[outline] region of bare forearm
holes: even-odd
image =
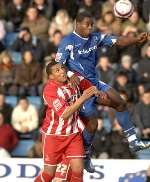
[[[84,91],[82,95],[79,99],[77,99],[75,103],[74,103],[69,107],[65,110],[61,117],[64,119],[68,119],[71,115],[79,109],[84,102],[94,95],[96,95],[98,91],[97,90],[95,86],[92,86],[87,89],[85,90]]]
[[[64,119],[68,119],[71,115],[79,109],[84,102],[85,101],[82,97],[82,95],[74,104],[68,107],[62,115],[61,117]]]
[[[121,36],[117,39],[116,45],[121,46],[126,46],[131,45],[137,43],[138,43],[138,39],[135,37]]]
[[[116,44],[120,46],[126,46],[131,45],[137,43],[142,43],[146,42],[149,38],[149,33],[145,32],[144,32],[142,33],[141,33],[135,37],[122,36],[118,38]]]

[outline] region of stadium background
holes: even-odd
[[[47,80],[44,68],[49,56],[55,56],[59,43],[64,36],[70,33],[73,29],[75,16],[78,12],[87,11],[91,12],[95,21],[95,29],[109,34],[135,36],[139,33],[145,31],[150,32],[150,0],[132,0],[136,8],[135,11],[130,19],[124,20],[115,18],[112,11],[114,0],[17,0],[1,0],[0,3],[0,135],[0,181],[5,182],[9,182],[5,175],[7,169],[16,169],[12,165],[29,162],[34,164],[37,162],[40,167],[41,159],[32,159],[34,158],[42,158],[41,141],[39,130],[44,114],[44,107],[41,95],[43,85]],[[113,86],[128,103],[128,107],[134,122],[136,126],[138,135],[144,140],[150,140],[150,41],[142,45],[133,45],[123,48],[119,48],[115,46],[111,48],[103,47],[98,50],[98,54],[99,58],[97,68],[99,79]],[[141,182],[146,180],[146,171],[150,163],[148,160],[150,156],[150,149],[134,154],[129,151],[128,145],[125,139],[122,135],[121,129],[115,117],[114,111],[105,107],[99,107],[99,112],[98,127],[93,144],[95,149],[93,156],[95,164],[105,168],[109,163],[113,163],[117,171],[123,170],[117,182]],[[120,162],[117,168],[117,159],[138,159],[138,163],[136,166],[134,160],[128,161],[131,168],[127,167],[125,160]],[[14,182],[18,180],[23,181],[23,179],[13,179],[11,175],[18,175],[17,171],[8,174]],[[99,174],[95,174],[96,177],[92,177],[92,181],[97,178],[96,181],[106,181],[97,177]],[[124,170],[122,166],[126,166],[129,170]],[[24,180],[28,182],[32,179],[28,178]],[[133,173],[132,177],[126,173]],[[98,171],[104,170],[98,167]],[[102,161],[99,159],[109,159]],[[10,164],[10,168],[5,165]],[[105,175],[108,175],[106,170]]]

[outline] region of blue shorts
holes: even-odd
[[[92,117],[96,117],[98,116],[98,112],[96,104],[96,97],[93,97],[91,98],[85,102],[80,110],[80,115],[83,117],[89,118]],[[111,88],[112,87],[107,84],[101,81],[93,81],[95,82],[91,82],[97,87],[98,90],[103,91],[105,92]]]

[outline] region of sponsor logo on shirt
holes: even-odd
[[[87,54],[93,50],[97,49],[97,48],[96,44],[95,46],[88,48],[90,49],[84,50],[86,49],[80,50],[78,50],[78,53],[81,54]]]
[[[57,110],[61,109],[62,105],[59,99],[57,99],[53,101],[53,105],[56,111],[59,111]]]

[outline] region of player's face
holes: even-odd
[[[77,31],[82,35],[80,36],[87,37],[88,37],[93,30],[93,22],[92,18],[86,17],[83,19],[83,21],[77,23]]]
[[[67,81],[67,72],[64,66],[60,64],[58,64],[54,65],[51,69],[53,70],[51,70],[50,79],[52,79],[59,83],[63,83]]]

